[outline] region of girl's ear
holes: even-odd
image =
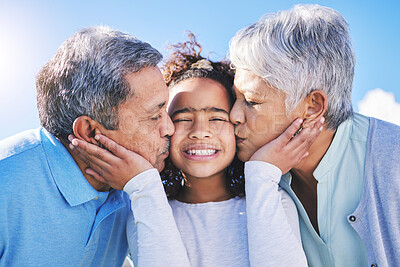
[[[328,104],[328,100],[327,96],[325,92],[321,90],[317,90],[313,91],[306,97],[305,102],[305,107],[303,117],[303,128],[306,128],[313,125],[314,123],[318,121],[325,115],[327,108]]]

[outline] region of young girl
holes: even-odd
[[[212,62],[200,56],[201,47],[196,41],[192,34],[191,40],[187,42],[173,46],[173,52],[169,60],[163,67],[164,78],[170,90],[170,101],[168,112],[175,126],[175,132],[171,139],[170,158],[174,166],[181,171],[182,175],[171,171],[171,167],[168,163],[161,176],[166,187],[174,217],[190,260],[192,266],[249,266],[246,206],[246,201],[244,194],[243,166],[237,160],[232,162],[235,155],[236,145],[233,125],[229,120],[229,113],[234,100],[232,94],[233,74],[228,62]],[[278,199],[282,198],[282,202],[286,204],[286,213],[293,224],[293,230],[297,235],[298,239],[294,241],[300,244],[296,210],[289,196],[284,191],[276,192],[274,198]],[[261,223],[272,231],[280,232],[282,226],[281,221],[287,220],[284,213],[280,213],[281,218],[276,219],[278,228],[270,229],[275,225],[269,225],[267,220]],[[268,253],[264,255],[264,264],[282,264],[282,260],[278,258],[269,258]],[[284,251],[288,247],[283,243],[271,249]],[[301,246],[297,246],[298,252],[292,252],[302,255]],[[175,183],[174,190],[168,190]],[[183,183],[177,178],[182,176]]]
[[[134,265],[171,266],[171,256],[176,258],[173,266],[308,266],[301,244],[296,208],[287,193],[279,189],[278,183],[282,172],[286,172],[302,158],[307,149],[304,140],[308,133],[311,139],[318,135],[320,125],[301,132],[298,137],[291,138],[301,124],[294,122],[286,132],[271,144],[260,149],[257,159],[269,162],[273,158],[276,166],[258,161],[247,162],[245,166],[246,180],[246,198],[244,190],[243,164],[234,159],[236,147],[233,124],[229,120],[229,114],[233,101],[232,91],[233,75],[228,62],[212,62],[200,56],[201,48],[191,34],[190,41],[173,46],[173,53],[164,67],[164,77],[170,89],[170,100],[168,111],[175,127],[175,132],[171,139],[170,159],[161,175],[170,207],[163,202],[166,198],[154,184],[161,184],[159,178],[153,179],[156,175],[147,173],[143,180],[152,181],[154,190],[128,190],[134,182],[141,183],[140,177],[134,177],[123,189],[130,194],[133,214],[129,219],[127,225],[127,234]],[[125,159],[131,152],[122,149],[104,136],[100,136],[99,141],[108,148],[112,148],[113,155],[105,150],[96,151],[96,156],[107,162],[100,167],[105,170],[102,177],[94,175],[99,179],[116,181],[134,167],[119,164],[117,158]],[[77,148],[84,159],[86,154],[94,152],[79,142]],[[285,154],[277,155],[278,148],[286,147]],[[143,214],[149,207],[153,212],[153,216]],[[145,197],[155,199],[145,202]],[[117,171],[124,168],[124,174]],[[169,215],[172,208],[173,218]],[[296,146],[296,152],[292,152]]]

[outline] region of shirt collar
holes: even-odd
[[[332,141],[327,151],[314,171],[313,174],[315,178],[319,183],[321,180],[333,167],[334,169],[341,159],[345,151],[351,136],[353,129],[353,117],[351,117],[339,125],[336,131]]]
[[[281,179],[279,183],[282,187],[288,190],[290,187],[292,181],[292,177],[290,172],[288,172],[284,174],[281,177]]]
[[[68,151],[61,142],[43,128],[41,130],[41,140],[51,174],[59,190],[70,206],[76,206],[92,200],[98,197],[98,193],[89,183],[84,176],[76,163]]]

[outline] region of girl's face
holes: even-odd
[[[223,171],[231,162],[235,154],[236,147],[233,124],[229,120],[230,105],[226,89],[220,84],[213,80],[205,78],[194,78],[181,81],[171,89],[170,102],[168,111],[175,126],[175,133],[171,139],[170,157],[175,166],[180,169],[188,176],[199,177],[210,177]]]

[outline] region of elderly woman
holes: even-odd
[[[230,42],[230,59],[237,70],[234,83],[237,99],[229,116],[235,125],[239,160],[248,161],[258,149],[278,136],[297,117],[303,118],[303,129],[325,117],[324,129],[309,150],[310,154],[281,178],[280,184],[292,197],[298,207],[302,241],[309,265],[315,266],[400,266],[400,238],[399,234],[400,216],[399,194],[400,190],[400,127],[352,112],[351,96],[355,59],[346,21],[336,10],[316,5],[297,5],[293,9],[262,17],[259,21],[239,31]],[[249,216],[248,227],[249,235],[256,231],[258,239],[249,244],[249,251],[267,239],[257,228],[257,216]]]

